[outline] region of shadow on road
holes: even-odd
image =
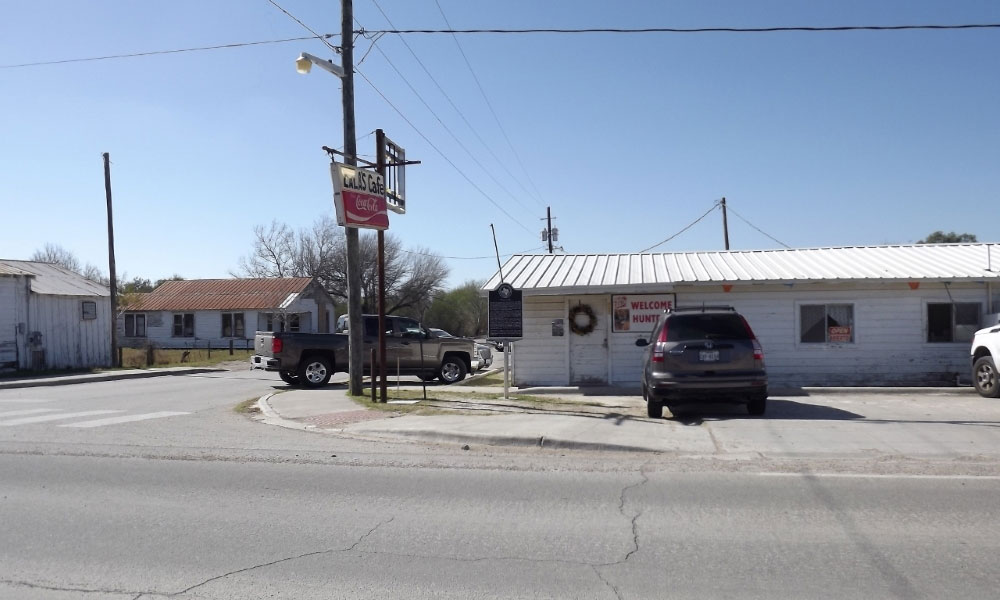
[[[760,417],[751,417],[747,412],[745,407],[740,405],[704,405],[678,406],[676,412],[672,411],[674,421],[687,425],[700,425],[706,418],[712,420],[745,419],[787,420],[861,420],[865,419],[864,415],[833,407],[786,400],[768,399],[766,414]]]

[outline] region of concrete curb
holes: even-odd
[[[551,449],[628,452],[661,452],[663,451],[645,447],[570,440],[555,438],[527,436],[503,436],[499,435],[446,433],[430,430],[416,430],[389,432],[373,431],[352,432],[347,430],[337,432],[366,439],[379,438],[416,440],[435,443],[472,444],[491,446],[533,447]]]
[[[35,379],[26,380],[0,381],[0,390],[10,389],[57,386],[81,383],[114,381],[128,379],[139,379],[173,375],[186,375],[226,371],[226,369],[210,368],[195,368],[180,370],[170,370],[162,369],[125,373],[117,373],[113,372],[92,374],[85,374],[74,376],[55,376],[51,378],[42,377]]]
[[[277,393],[273,392],[265,395],[259,398],[256,405],[263,416],[257,417],[252,417],[256,420],[269,425],[273,425],[289,429],[312,432],[323,431],[312,425],[308,425],[292,420],[284,418],[271,407],[268,400]]]

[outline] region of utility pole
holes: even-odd
[[[549,255],[553,253],[552,227],[551,208],[547,206],[547,231],[548,247]]]
[[[379,333],[378,338],[379,354],[378,375],[380,382],[380,391],[379,402],[387,403],[386,360],[385,322],[385,275],[384,252],[384,230],[378,229],[377,234],[378,255],[377,260],[378,284],[378,321]],[[385,180],[386,174],[386,139],[383,129],[376,129],[376,168],[379,175]],[[423,360],[422,339],[420,339],[421,364]],[[371,365],[371,373],[374,378],[375,366]]]
[[[358,396],[363,394],[362,380],[363,362],[363,323],[361,309],[361,280],[359,231],[353,227],[346,227],[345,231],[347,255],[348,300],[349,348],[349,394]],[[341,44],[342,66],[344,73],[342,80],[342,99],[344,119],[344,158],[346,165],[357,166],[357,156],[354,103],[353,64],[353,13],[352,0],[342,0],[342,27]]]
[[[105,152],[103,156],[107,209],[109,261],[110,293],[111,316],[110,320],[111,336],[111,366],[120,367],[117,360],[117,286],[113,226],[112,196],[110,170],[110,160],[109,153]]]
[[[721,200],[722,213],[723,217],[724,238],[725,246],[725,250],[729,250],[730,248],[727,219],[726,200],[724,196]]]

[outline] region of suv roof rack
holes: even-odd
[[[703,305],[699,307],[675,307],[667,309],[666,312],[690,312],[697,311],[701,312],[712,311],[727,311],[736,312],[735,308],[731,306],[719,305],[711,306],[713,305]]]

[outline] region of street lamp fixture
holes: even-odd
[[[315,65],[325,70],[342,79],[345,75],[344,71],[341,67],[336,65],[330,60],[325,60],[308,53],[302,52],[295,62],[296,66],[296,71],[301,74],[308,74],[311,70],[312,66]]]

